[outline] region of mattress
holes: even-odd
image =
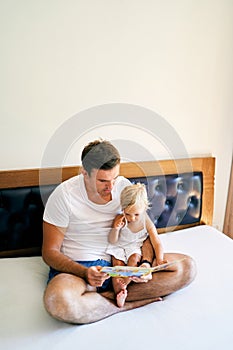
[[[0,291],[0,349],[7,350],[20,349],[41,350],[87,349],[103,350],[111,348],[120,349],[126,347],[130,349],[148,349],[152,346],[165,350],[171,349],[200,350],[217,350],[221,349],[228,350],[233,349],[233,241],[222,233],[210,226],[200,226],[160,235],[166,252],[179,252],[189,254],[195,259],[197,266],[197,275],[195,280],[187,287],[166,297],[160,302],[156,302],[137,309],[117,314],[100,321],[87,325],[70,325],[54,319],[46,312],[43,306],[43,293],[46,285],[48,270],[41,257],[18,258],[0,259],[0,274],[1,278]]]

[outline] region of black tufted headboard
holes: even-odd
[[[130,178],[131,182],[135,183],[140,182],[146,185],[150,206],[148,213],[153,222],[157,228],[165,228],[174,227],[182,225],[190,225],[198,223],[201,217],[202,202],[203,184],[202,172],[195,172],[191,173],[187,173],[176,175],[154,176],[134,178]]]
[[[45,201],[49,196],[56,186],[57,185],[46,185],[41,187],[37,186],[9,189],[4,189],[0,190],[0,252],[2,252],[31,249],[31,254],[39,254],[42,243],[42,220]]]
[[[50,194],[60,181],[75,175],[80,168],[74,167],[65,168],[61,176],[61,169],[53,169],[44,171],[45,176],[41,176],[41,170],[36,170],[28,171],[23,173],[19,171],[5,172],[0,172],[0,185],[2,184],[0,191],[0,257],[17,256],[40,255],[42,242],[42,220],[45,202]],[[160,161],[159,172],[157,168],[159,162],[153,162],[127,163],[123,163],[121,167],[121,173],[133,182],[141,182],[145,183],[151,205],[149,213],[159,232],[176,229],[179,227],[189,226],[203,223],[203,217],[206,223],[210,224],[212,219],[213,205],[208,204],[207,193],[210,199],[213,195],[213,173],[208,177],[206,173],[206,169],[199,167],[198,171],[186,172],[175,174],[170,173],[165,175],[161,173],[164,171],[169,172],[166,168],[164,163]],[[170,172],[175,169],[171,162],[167,161],[171,168]],[[211,184],[211,192],[205,189],[205,184],[207,187]],[[215,158],[207,158],[213,161],[211,163],[213,168]],[[211,217],[209,220],[207,217],[208,210]],[[195,169],[193,161],[192,162],[192,169]],[[23,182],[22,188],[18,185]],[[54,182],[54,176],[50,174],[56,174]],[[30,180],[26,180],[27,176]]]

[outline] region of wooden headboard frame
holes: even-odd
[[[203,157],[199,158],[182,159],[172,160],[168,160],[125,163],[121,164],[120,174],[128,178],[133,177],[149,176],[171,174],[179,174],[187,172],[201,171],[203,175],[203,190],[202,213],[199,224],[207,224],[211,226],[212,222],[214,203],[214,185],[215,163],[215,158],[211,157]],[[73,176],[77,175],[80,171],[80,166],[70,166],[72,167],[55,168],[16,170],[0,171],[0,189],[7,188],[13,188],[43,185],[59,183]],[[160,233],[173,228],[169,227],[168,229],[159,229]]]

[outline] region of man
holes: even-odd
[[[111,266],[111,258],[106,252],[109,232],[116,214],[120,213],[120,194],[122,189],[131,183],[119,174],[120,156],[117,150],[110,142],[97,140],[90,143],[84,148],[81,156],[82,164],[82,170],[81,174],[70,179],[59,185],[52,194],[47,202],[44,214],[44,231],[42,255],[44,260],[50,267],[49,281],[44,296],[44,302],[47,310],[53,317],[69,323],[82,324],[94,322],[119,312],[131,309],[159,300],[163,296],[167,295],[189,284],[195,276],[195,265],[192,259],[188,256],[170,270],[157,273],[147,279],[136,279],[128,286],[128,295],[124,307],[120,308],[115,304],[113,291],[111,289],[111,280],[108,275],[100,271],[100,266]],[[141,264],[152,263],[153,257],[150,241],[148,239],[144,244]],[[184,254],[164,254],[164,258],[168,261],[184,257]]]

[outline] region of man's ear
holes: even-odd
[[[82,173],[84,177],[88,176],[88,173],[82,166],[81,171],[81,175]]]

